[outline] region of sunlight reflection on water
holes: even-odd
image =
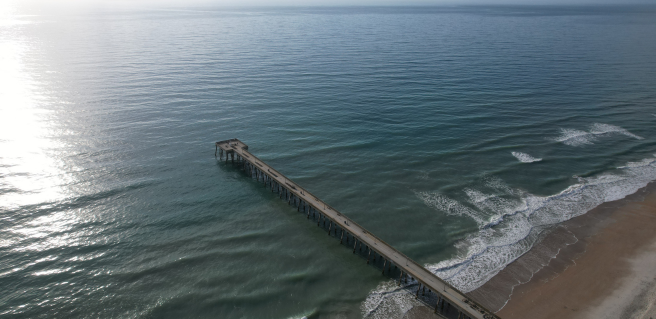
[[[51,137],[54,123],[50,121],[50,111],[42,107],[47,101],[47,97],[38,93],[39,88],[43,86],[32,77],[23,60],[24,53],[29,49],[29,45],[21,41],[20,36],[10,40],[4,39],[0,44],[0,114],[0,146],[3,152],[0,162],[0,170],[2,194],[0,198],[0,207],[7,209],[27,205],[60,200],[65,196],[65,192],[61,186],[66,178],[65,173],[61,170],[56,156],[49,150],[61,143]],[[5,22],[2,27],[10,32],[12,27]]]
[[[62,236],[75,222],[75,217],[66,212],[36,216],[31,222],[23,223],[15,222],[23,216],[36,214],[35,206],[48,206],[68,198],[66,186],[73,178],[65,172],[57,150],[62,147],[62,142],[56,138],[57,124],[52,115],[53,111],[49,110],[48,83],[41,83],[25,61],[25,56],[32,50],[38,49],[36,45],[27,41],[19,26],[28,23],[29,17],[11,15],[12,9],[10,5],[3,4],[0,19],[0,30],[7,36],[0,38],[0,148],[2,152],[0,159],[0,210],[9,211],[26,208],[22,213],[1,216],[9,227],[0,242],[0,247],[13,247],[21,251],[39,251],[74,244],[75,239],[69,234]],[[30,264],[40,263],[38,260],[32,260]],[[21,266],[12,271],[21,270]]]

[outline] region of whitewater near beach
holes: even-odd
[[[463,292],[475,294],[548,238],[567,246],[575,240],[565,232],[555,232],[596,208],[635,195],[656,178],[656,11],[649,7],[354,7],[344,8],[92,7],[29,6],[15,0],[0,3],[0,240],[0,316],[11,318],[144,318],[401,318],[421,302],[401,287],[349,251],[242,172],[214,159],[214,141],[237,137],[246,143],[254,154]]]

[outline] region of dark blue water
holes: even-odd
[[[0,6],[0,316],[11,318],[180,318],[398,318],[417,302],[370,266],[242,172],[214,159],[214,141],[237,137],[249,145],[251,151],[395,247],[466,292],[476,288],[531,247],[544,230],[605,202],[627,196],[656,178],[656,9],[648,7],[253,8],[245,9],[198,8],[28,7],[11,1]]]

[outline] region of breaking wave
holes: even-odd
[[[516,158],[521,162],[526,163],[530,163],[535,162],[542,161],[542,158],[537,158],[533,157],[528,154],[520,152],[511,152],[514,157]]]
[[[381,283],[375,288],[361,305],[361,310],[364,318],[373,319],[402,318],[406,312],[415,306],[423,305],[422,301],[432,304],[437,303],[432,293],[425,296],[420,296],[421,300],[417,300],[413,294],[408,293],[407,289],[416,286],[417,282],[413,280],[409,280],[407,284],[397,287],[397,283],[393,280],[389,280]]]
[[[579,178],[579,183],[572,185],[558,194],[544,197],[530,194],[520,190],[505,191],[495,194],[488,194],[476,190],[464,189],[469,198],[468,204],[476,207],[456,212],[474,216],[479,226],[479,231],[468,236],[457,245],[459,253],[456,257],[427,267],[433,272],[464,292],[469,292],[481,286],[507,265],[529,250],[533,245],[542,231],[552,225],[560,223],[585,213],[602,203],[616,200],[626,197],[656,179],[656,159],[650,158],[637,162],[629,162],[615,173],[607,173],[587,178]],[[467,207],[462,204],[457,205],[445,199],[440,202],[426,202],[429,206],[449,214],[454,214],[454,207]],[[502,190],[494,185],[486,185],[494,191]],[[438,203],[450,202],[450,206],[444,207]],[[420,198],[427,197],[424,193]]]
[[[608,124],[594,123],[587,132],[585,131],[573,129],[561,129],[561,134],[554,140],[572,146],[579,146],[593,144],[600,137],[615,134],[625,135],[626,136],[637,139],[643,139],[643,137],[636,135],[621,127]]]

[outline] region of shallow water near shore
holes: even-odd
[[[533,246],[542,231],[606,202],[627,196],[656,178],[656,10],[648,7],[599,7],[263,8],[233,9],[207,8],[32,8],[11,2],[0,4],[0,220],[0,287],[0,316],[21,318],[72,317],[330,318],[387,318],[403,313],[408,305],[388,289],[389,280],[242,172],[214,158],[214,141],[236,137],[250,146],[249,150],[390,244],[465,292],[475,289]]]

